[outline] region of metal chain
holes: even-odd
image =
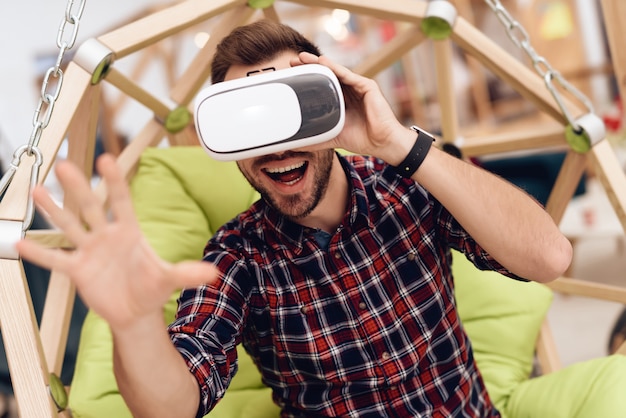
[[[554,69],[546,59],[538,54],[531,44],[529,34],[522,25],[512,17],[508,10],[503,6],[500,0],[484,0],[495,14],[506,30],[508,36],[514,44],[528,55],[537,73],[543,78],[544,82],[570,125],[577,133],[581,132],[580,125],[576,122],[567,108],[560,93],[555,86],[555,82],[559,84],[563,90],[569,93],[578,100],[585,106],[589,113],[594,113],[594,109],[590,100],[574,86],[566,80],[558,71]]]
[[[27,213],[25,215],[23,230],[26,231],[32,224],[34,210],[30,190],[37,184],[39,169],[42,163],[42,156],[38,146],[43,132],[50,122],[55,104],[60,94],[64,75],[61,67],[66,54],[75,44],[78,34],[79,24],[85,8],[86,0],[68,0],[63,20],[59,27],[56,42],[59,52],[55,64],[46,71],[40,92],[40,97],[33,116],[32,123],[33,128],[29,138],[28,144],[17,149],[14,154],[9,169],[0,180],[0,196],[4,194],[12,180],[19,166],[24,155],[35,158],[32,168],[31,177],[28,193]]]

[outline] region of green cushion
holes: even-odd
[[[509,279],[495,272],[478,271],[461,253],[453,252],[453,270],[459,314],[472,343],[477,363],[491,398],[503,417],[526,418],[616,418],[626,416],[626,356],[619,355],[595,359],[575,364],[549,374],[529,379],[533,363],[536,339],[552,298],[552,293],[547,287],[537,283],[524,283]]]
[[[514,389],[522,382],[528,379],[532,370],[535,347],[540,328],[551,303],[552,293],[546,286],[533,282],[526,283],[507,278],[496,272],[479,270],[461,253],[453,252],[453,272],[455,283],[455,293],[460,317],[473,346],[476,362],[483,377],[492,401],[501,411],[505,410],[508,399]]]
[[[614,355],[574,364],[556,372],[522,382],[514,391],[507,406],[508,416],[518,418],[532,418],[539,417],[562,418],[624,418],[626,414],[626,356],[620,355]]]
[[[69,407],[74,418],[106,418],[110,417],[123,418],[133,418],[120,394],[113,374],[112,353],[112,337],[107,323],[91,311],[89,311],[83,323],[74,375],[69,393]]]
[[[176,261],[200,258],[205,244],[215,230],[240,212],[248,208],[253,201],[257,199],[257,195],[239,171],[234,162],[219,162],[210,158],[203,150],[197,147],[174,147],[169,149],[151,148],[144,151],[138,170],[131,183],[131,190],[139,222],[150,243],[158,254],[170,261]]]

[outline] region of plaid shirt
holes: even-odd
[[[449,246],[465,252],[480,268],[507,272],[484,252],[440,204],[415,182],[398,177],[392,168],[375,159],[353,156],[340,157],[351,185],[351,207],[325,248],[315,240],[315,231],[281,217],[262,200],[219,230],[206,246],[205,259],[214,262],[224,274],[219,283],[182,292],[177,319],[170,327],[171,338],[200,384],[201,404],[198,417],[208,412],[222,396],[237,368],[236,345],[241,342],[256,362],[284,417],[319,416],[382,417],[499,417],[489,399],[456,310],[451,273]]]

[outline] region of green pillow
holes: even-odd
[[[113,371],[112,356],[112,337],[107,323],[94,313],[89,310],[83,323],[78,350],[74,375],[69,393],[69,407],[74,418],[133,418],[119,392]]]
[[[221,225],[249,207],[259,197],[242,175],[234,162],[221,162],[211,159],[200,147],[173,147],[171,148],[150,148],[144,151],[137,172],[131,182],[131,191],[138,219],[147,238],[157,253],[169,261],[177,261],[201,258],[204,247],[210,237]]]
[[[555,372],[522,382],[513,392],[509,400],[507,407],[508,416],[518,418],[534,418],[538,417],[561,418],[626,418],[626,356],[620,355],[614,355],[574,364]]]
[[[542,324],[552,300],[552,292],[544,285],[533,282],[523,282],[508,278],[496,272],[479,270],[461,253],[453,251],[453,274],[455,282],[455,293],[459,313],[464,327],[471,341],[477,363],[492,401],[501,412],[505,411],[507,402],[512,392],[519,384],[528,379],[532,370],[536,342]]]

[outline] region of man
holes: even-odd
[[[68,164],[58,164],[57,175],[64,188],[77,202],[87,228],[74,216],[57,207],[41,187],[33,191],[34,199],[76,246],[74,253],[46,249],[26,240],[17,244],[22,256],[70,275],[87,304],[109,322],[114,340],[114,367],[120,390],[135,417],[201,417],[219,400],[236,370],[236,345],[242,342],[255,361],[285,416],[413,417],[418,416],[499,416],[490,402],[455,309],[449,247],[463,251],[480,268],[498,270],[510,276],[546,282],[559,276],[571,262],[572,248],[542,207],[519,189],[424,142],[415,131],[400,125],[375,82],[360,76],[320,55],[315,46],[289,27],[264,21],[234,30],[218,47],[212,68],[213,83],[245,76],[252,71],[317,63],[328,66],[342,82],[346,99],[346,124],[342,132],[327,144],[238,161],[239,169],[263,197],[247,211],[222,227],[206,246],[204,262],[189,262],[173,265],[158,258],[141,235],[134,216],[127,186],[110,155],[98,159],[98,168],[109,189],[113,220],[109,220],[78,170]],[[165,330],[161,308],[172,292],[183,287],[176,321]],[[334,147],[373,157],[339,157]]]

